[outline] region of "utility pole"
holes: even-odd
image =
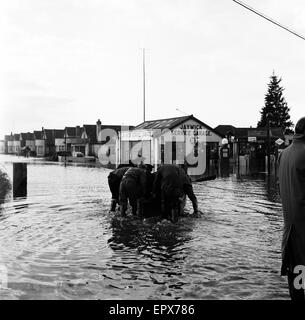
[[[146,95],[145,88],[146,90],[145,85],[145,48],[143,48],[143,122],[147,121],[146,120],[146,106],[145,95]]]
[[[270,132],[270,114],[267,114],[267,160],[268,174],[270,177],[271,173],[271,149]]]
[[[67,146],[67,140],[66,136],[67,130],[64,134],[65,138],[65,167],[66,165],[66,160]]]
[[[292,29],[285,26],[262,13],[243,2],[238,0],[233,0],[234,2],[252,12],[268,21],[281,28],[302,39],[303,40],[305,40],[305,37],[294,31]]]

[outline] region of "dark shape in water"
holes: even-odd
[[[26,197],[27,195],[27,164],[25,163],[14,163],[13,166],[13,196],[14,198],[19,197]]]
[[[11,184],[7,175],[5,172],[0,171],[0,204],[3,203],[4,203],[5,198],[7,194],[10,190],[11,188]]]

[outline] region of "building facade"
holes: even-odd
[[[21,147],[20,134],[14,134],[13,137],[14,138],[13,143],[13,153],[17,155],[19,155],[21,152]]]
[[[45,140],[43,139],[43,135],[42,131],[35,131],[33,132],[34,136],[35,144],[35,148],[36,156],[40,157],[44,157],[46,153],[45,146]]]
[[[228,145],[230,152],[230,158],[235,163],[239,163],[241,157],[247,157],[254,166],[265,167],[266,159],[268,152],[268,147],[270,142],[270,154],[276,157],[279,149],[286,148],[288,142],[284,135],[282,128],[270,128],[269,133],[269,140],[268,137],[268,128],[239,128],[229,125],[220,125],[214,129],[227,138],[229,143]]]
[[[183,164],[186,160],[189,164],[189,159],[199,159],[201,154],[205,157],[199,161],[203,161],[208,165],[209,161],[215,149],[217,151],[223,137],[217,132],[205,123],[191,115],[183,117],[145,121],[131,130],[121,132],[118,146],[119,150],[117,159],[118,163],[126,163],[130,160],[134,163],[140,162],[150,164],[157,168],[161,163]]]
[[[4,140],[0,140],[0,154],[5,154],[6,152],[6,141]]]
[[[80,142],[81,136],[81,129],[80,125],[75,127],[67,127],[64,129],[63,136],[59,138],[59,137],[55,140],[56,150],[56,152],[60,152],[65,151],[71,154],[75,151],[73,147],[74,144]]]
[[[31,153],[33,154],[35,151],[35,143],[34,134],[29,132],[25,133],[21,133],[20,136],[20,142],[21,152],[27,150]]]

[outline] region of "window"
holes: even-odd
[[[42,146],[38,146],[36,147],[37,153],[38,155],[42,155],[43,153],[43,147]]]

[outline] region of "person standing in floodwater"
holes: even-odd
[[[138,216],[143,216],[143,204],[144,198],[147,192],[147,173],[145,169],[136,167],[131,167],[125,173],[120,184],[119,195],[119,199],[121,211],[121,216],[126,218],[126,214],[128,203],[128,199],[132,208],[132,212],[133,216],[140,215]]]
[[[115,212],[116,206],[119,202],[119,192],[120,184],[124,175],[130,167],[128,166],[124,167],[120,167],[113,171],[111,171],[108,177],[108,184],[112,195],[110,211],[113,212]]]
[[[304,287],[305,274],[299,275],[300,269],[305,268],[305,117],[298,121],[296,125],[294,138],[292,144],[283,151],[279,157],[279,170],[278,174],[279,184],[279,189],[282,202],[284,221],[284,230],[282,244],[282,262],[281,275],[288,276],[288,281],[290,296],[292,300],[305,300]],[[298,281],[301,275],[302,281]]]
[[[161,197],[161,211],[165,217],[171,217],[171,212],[173,211],[178,212],[179,210],[181,199],[185,194],[188,196],[192,203],[194,211],[194,214],[200,213],[198,209],[198,204],[197,199],[193,191],[192,184],[190,177],[187,175],[185,166],[181,167],[176,165],[168,164],[159,167],[156,174],[153,186],[153,194],[155,198],[159,192]],[[176,216],[171,218],[175,220],[178,217]]]

